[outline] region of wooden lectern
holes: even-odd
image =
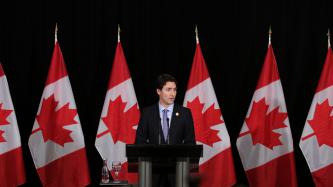
[[[190,171],[198,171],[198,166],[199,160],[203,155],[203,145],[170,145],[166,144],[154,145],[145,144],[147,145],[142,145],[126,144],[126,155],[128,159],[128,172],[138,172],[139,178],[139,187],[152,187],[152,172],[157,173],[161,171],[168,171],[175,174],[176,187],[188,187],[188,176]]]

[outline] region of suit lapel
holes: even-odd
[[[157,103],[154,108],[154,115],[153,113],[154,117],[154,123],[157,125],[158,129],[161,127],[161,120],[160,116],[159,107]]]
[[[174,104],[174,106],[172,116],[170,125],[169,134],[173,134],[171,133],[173,129],[174,129],[176,124],[178,120],[179,114],[179,109],[180,107],[176,104]]]
[[[157,103],[154,108],[154,124],[156,124],[154,131],[155,131],[155,134],[159,135],[161,139],[160,138],[161,143],[165,143],[163,136],[163,132],[161,124],[161,119],[160,114],[159,107],[158,103]],[[159,138],[158,136],[157,138]]]

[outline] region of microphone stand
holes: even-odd
[[[168,130],[167,138],[166,143],[169,144],[170,144],[169,139],[169,129],[170,131],[169,124],[169,118],[167,118]]]

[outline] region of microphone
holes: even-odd
[[[160,130],[160,126],[159,124],[158,133],[158,145],[162,144],[161,143],[161,139]],[[161,118],[160,119],[161,121]]]
[[[169,118],[167,118],[168,130],[167,138],[166,143],[169,144],[170,143],[169,140],[169,129],[170,131],[169,124]]]
[[[161,144],[161,139],[160,130],[158,128],[158,145]]]

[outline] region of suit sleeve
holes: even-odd
[[[144,109],[141,114],[140,118],[136,132],[135,144],[147,144],[148,134],[148,122],[147,113]]]
[[[186,129],[184,139],[184,144],[196,144],[195,137],[194,124],[192,114],[190,110],[188,109],[186,109],[187,113],[186,118]]]

